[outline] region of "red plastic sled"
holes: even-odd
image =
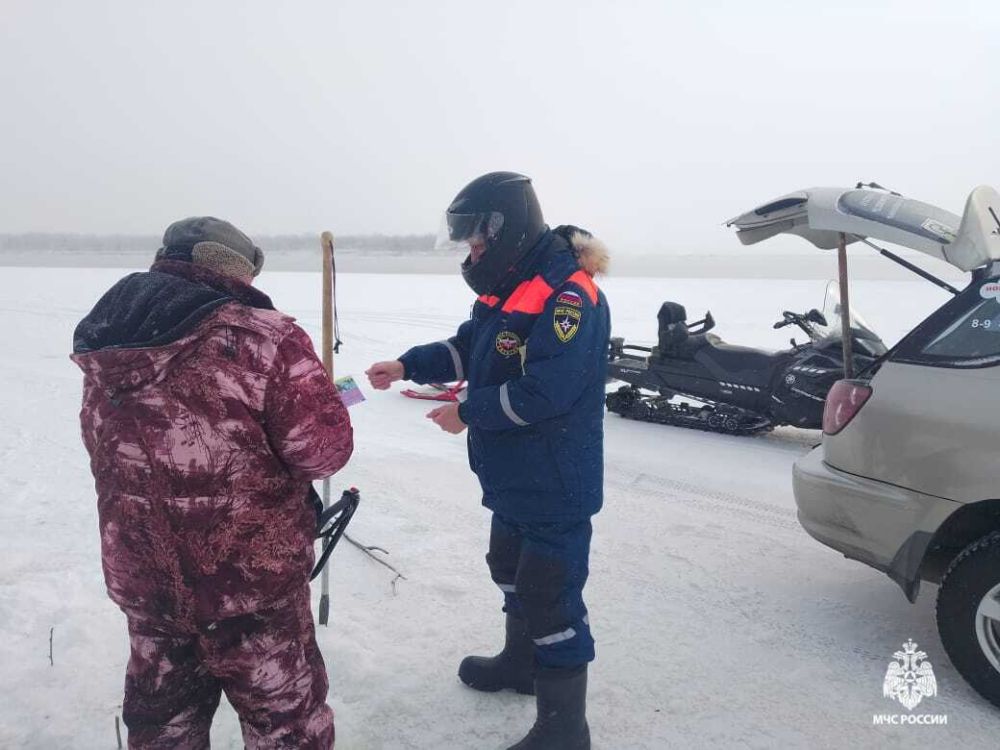
[[[450,402],[456,402],[460,400],[459,395],[465,388],[465,381],[460,381],[451,385],[434,383],[429,386],[433,390],[427,391],[419,391],[412,389],[408,389],[401,391],[402,395],[414,399]]]

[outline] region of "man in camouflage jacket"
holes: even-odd
[[[333,713],[325,701],[329,684],[315,639],[308,587],[317,517],[307,497],[311,481],[334,474],[349,460],[353,447],[350,420],[306,333],[251,285],[264,256],[240,230],[217,219],[202,216],[173,223],[150,271],[124,277],[103,296],[75,330],[73,359],[85,374],[81,424],[97,490],[104,574],[109,596],[127,615],[131,646],[123,711],[131,748],[201,749],[209,746],[209,727],[223,690],[238,713],[247,748],[331,748],[334,740]]]

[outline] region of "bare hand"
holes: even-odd
[[[459,434],[466,429],[466,425],[461,419],[459,415],[459,403],[451,403],[431,410],[426,416],[433,421],[443,430],[452,434]]]
[[[403,379],[404,375],[404,365],[398,360],[378,362],[369,367],[365,372],[372,387],[377,390],[387,390],[393,382]]]

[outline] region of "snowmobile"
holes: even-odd
[[[709,311],[701,320],[688,324],[685,307],[675,302],[663,302],[658,314],[658,343],[652,347],[628,344],[620,337],[611,339],[609,377],[627,383],[605,397],[609,411],[634,419],[737,435],[754,434],[783,424],[812,429],[821,427],[825,399],[834,382],[843,377],[844,363],[837,282],[829,282],[822,311],[815,308],[803,313],[785,311],[773,328],[798,327],[809,339],[801,344],[792,339],[790,349],[774,352],[728,344],[711,332],[716,322]],[[885,344],[854,311],[850,317],[853,357],[859,371],[887,352]]]

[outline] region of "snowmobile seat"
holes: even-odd
[[[697,334],[690,335],[682,342],[674,347],[673,356],[686,359],[693,359],[695,354],[700,350],[707,346],[712,346],[725,345],[723,341],[716,335],[712,333]]]
[[[662,356],[673,355],[674,350],[687,339],[689,334],[686,322],[686,309],[678,303],[667,301],[662,304],[657,316],[658,322],[658,337],[659,351]]]
[[[774,353],[752,348],[727,344],[713,336],[714,341],[707,339],[706,346],[700,347],[695,353],[699,361],[707,360],[726,373],[730,373],[736,382],[743,382],[739,376],[752,373],[754,382],[769,383],[773,369],[781,364],[781,357],[776,357]]]

